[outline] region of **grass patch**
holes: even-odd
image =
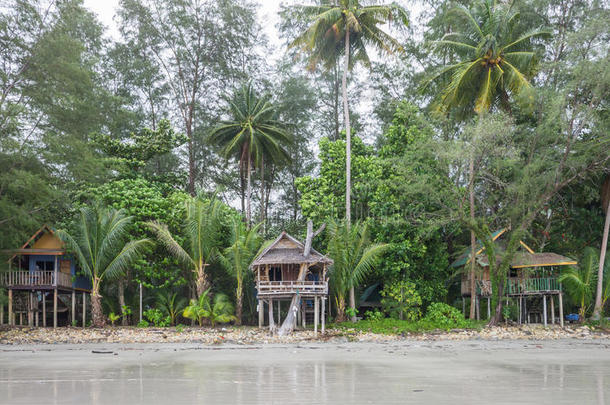
[[[441,325],[426,319],[422,319],[418,321],[403,321],[391,318],[386,318],[378,320],[363,320],[356,322],[347,322],[332,324],[328,326],[340,330],[353,330],[359,332],[365,332],[390,335],[397,335],[409,333],[418,333],[442,330],[446,331],[457,328],[464,329],[471,329],[480,330],[486,323],[486,321],[465,320],[459,325]]]

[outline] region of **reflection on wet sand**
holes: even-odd
[[[145,350],[117,351],[117,355],[96,355],[87,350],[38,352],[0,353],[0,403],[87,403],[91,404],[222,403],[263,404],[282,403],[358,404],[375,403],[524,403],[588,403],[605,404],[605,397],[610,396],[610,356],[606,348],[545,351],[477,350],[465,348],[422,349],[356,346],[352,347],[297,348],[285,347],[248,350]]]

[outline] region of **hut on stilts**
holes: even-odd
[[[562,267],[578,264],[575,260],[552,252],[536,253],[524,242],[520,240],[520,250],[516,252],[510,265],[510,272],[503,295],[508,302],[515,299],[518,310],[517,323],[542,323],[546,326],[549,320],[553,325],[558,319],[560,326],[564,326],[563,305],[563,291],[562,286],[558,279]],[[487,299],[487,319],[491,316],[490,302],[493,292],[489,269],[489,262],[483,246],[479,241],[475,257],[476,318],[480,320],[480,299]],[[470,254],[466,252],[451,265],[455,268],[465,267],[461,282],[461,291],[464,314],[466,298],[471,296],[470,285]],[[506,229],[495,231],[492,237],[498,252],[503,249],[501,238]],[[558,315],[556,317],[555,296],[558,302]]]
[[[270,330],[274,330],[280,323],[282,303],[289,302],[286,310],[290,311],[291,303],[296,294],[298,301],[295,322],[305,327],[308,321],[312,321],[316,334],[321,321],[321,331],[324,332],[325,326],[326,300],[328,296],[328,268],[334,261],[311,248],[308,255],[304,255],[307,246],[284,231],[274,241],[255,258],[250,267],[253,271],[257,290],[259,327],[263,327],[265,320],[265,311],[268,315],[267,320]],[[274,304],[278,307],[274,313]]]
[[[91,292],[90,279],[76,274],[76,263],[73,257],[66,252],[64,245],[51,227],[44,225],[20,248],[6,251],[11,256],[8,263],[9,271],[0,273],[0,285],[8,290],[8,308],[7,324],[12,325],[22,325],[27,321],[28,326],[46,326],[50,323],[54,328],[59,325],[77,324],[77,311],[79,311],[83,326],[86,325],[87,294]],[[0,324],[5,322],[4,303],[0,307]],[[77,293],[82,294],[82,304],[77,302]],[[52,319],[48,321],[49,314],[52,314]]]

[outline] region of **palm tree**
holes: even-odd
[[[241,325],[242,319],[243,297],[243,289],[244,281],[247,277],[249,273],[248,268],[260,248],[262,239],[258,232],[261,223],[248,230],[241,219],[234,218],[231,227],[231,246],[225,249],[220,256],[220,261],[227,270],[236,280],[236,324]]]
[[[228,101],[230,118],[221,122],[212,132],[209,141],[221,147],[226,157],[234,157],[239,161],[241,184],[246,180],[247,186],[246,197],[247,201],[246,220],[248,227],[251,222],[251,170],[254,163],[262,161],[263,157],[269,161],[280,161],[289,157],[288,152],[283,148],[291,142],[290,137],[284,129],[284,125],[276,119],[276,110],[269,100],[269,96],[260,97],[250,82],[237,89]],[[242,209],[243,207],[243,194],[242,196]]]
[[[155,222],[146,223],[156,235],[158,239],[168,250],[174,256],[184,264],[190,267],[195,276],[195,281],[197,297],[201,296],[210,286],[206,269],[217,253],[219,222],[219,217],[221,213],[221,203],[215,199],[205,201],[200,197],[195,197],[186,201],[186,215],[183,230],[184,247],[174,238],[166,225]]]
[[[351,225],[344,221],[340,223],[331,222],[329,228],[330,238],[328,246],[328,255],[333,259],[334,263],[330,273],[331,282],[335,291],[337,304],[337,322],[346,321],[345,299],[348,292],[358,286],[363,279],[374,267],[376,263],[388,246],[387,244],[372,244],[369,235],[368,225],[357,222]]]
[[[204,319],[208,319],[212,325],[212,327],[215,327],[216,323],[227,323],[236,319],[233,313],[233,307],[230,301],[226,295],[221,293],[215,294],[213,300],[210,300],[210,290],[208,289],[202,293],[198,300],[192,300],[190,305],[185,308],[183,314],[184,317],[189,319],[196,320],[202,327]]]
[[[454,25],[462,30],[447,33],[437,44],[438,50],[449,52],[455,63],[444,66],[427,82],[437,81],[444,87],[436,102],[436,109],[442,112],[457,111],[457,116],[468,117],[474,112],[481,114],[487,113],[492,107],[497,106],[510,112],[510,99],[530,87],[529,81],[536,71],[537,59],[531,40],[548,35],[548,31],[539,29],[527,30],[519,23],[519,11],[511,4],[500,3],[493,0],[484,0],[476,3],[471,10],[461,5],[451,10],[457,19]],[[475,265],[476,241],[475,232],[471,230],[470,290],[471,294],[470,317],[474,317],[476,295],[475,276]],[[468,185],[470,212],[470,221],[474,223],[475,219],[474,189],[475,157],[471,155],[469,165],[469,180]]]
[[[342,90],[344,121],[346,136],[346,217],[348,227],[351,222],[351,132],[347,91],[347,73],[359,62],[369,67],[370,61],[366,46],[371,46],[381,53],[391,54],[398,51],[402,51],[402,47],[397,41],[378,26],[391,22],[396,22],[405,26],[408,24],[408,13],[404,8],[394,3],[387,5],[373,5],[365,6],[358,0],[322,0],[318,6],[297,6],[302,18],[312,22],[307,29],[292,42],[291,47],[299,47],[310,55],[310,66],[314,67],[321,62],[328,70],[335,66],[340,57],[344,56],[344,63],[342,81]],[[354,291],[350,290],[350,306],[355,312],[355,300]]]
[[[456,62],[442,67],[431,79],[446,84],[436,104],[437,108],[442,111],[457,109],[469,115],[471,111],[483,114],[496,105],[510,112],[510,99],[532,86],[529,81],[536,71],[537,61],[533,40],[550,35],[550,31],[542,29],[527,29],[519,23],[520,14],[513,3],[502,3],[495,0],[484,0],[477,3],[470,9],[460,5],[451,11],[457,18],[455,26],[460,26],[461,30],[448,33],[441,40],[436,42],[438,49],[448,51]]]
[[[132,217],[126,215],[125,211],[102,207],[97,205],[91,208],[85,207],[80,210],[80,218],[76,226],[76,231],[73,235],[62,229],[58,233],[59,237],[65,242],[69,250],[75,254],[81,269],[91,280],[92,284],[91,296],[92,302],[92,321],[94,326],[101,327],[105,324],[102,308],[100,289],[102,282],[119,278],[133,261],[138,257],[143,247],[150,242],[146,239],[128,241],[128,229],[132,222]]]
[[[579,315],[581,320],[585,320],[585,314],[591,303],[596,282],[596,264],[597,252],[591,247],[585,248],[581,262],[577,267],[569,267],[567,271],[560,275],[559,282],[564,283],[567,288],[567,292],[570,296],[579,306]]]
[[[183,311],[186,306],[186,298],[178,298],[178,294],[169,292],[165,294],[157,293],[157,304],[164,313],[164,314],[170,318],[171,325],[175,325],[176,323],[177,316]]]

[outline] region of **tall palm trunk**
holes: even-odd
[[[247,189],[246,193],[247,202],[246,223],[249,230],[251,223],[251,154],[248,147],[247,150],[247,169],[246,167],[247,173]]]
[[[342,82],[343,103],[346,138],[346,219],[348,226],[351,224],[351,131],[349,113],[349,108],[347,94],[347,75],[349,67],[350,41],[349,35],[350,31],[349,26],[346,26],[345,43],[345,55],[344,68]],[[352,322],[356,322],[355,309],[355,294],[354,287],[351,285],[349,293],[350,307],[353,311]]]
[[[593,319],[600,319],[602,314],[602,298],[603,276],[603,271],[605,263],[605,257],[607,248],[609,232],[610,228],[610,198],[608,204],[606,208],[606,215],[604,228],[601,248],[598,271],[598,276],[596,294],[595,306],[594,308]]]
[[[346,321],[345,306],[345,298],[342,294],[337,296],[337,314],[335,320],[337,322],[342,322]]]
[[[94,277],[92,284],[91,302],[92,306],[92,325],[95,327],[104,327],[106,323],[103,313],[101,301],[102,297],[99,292],[100,286],[100,278]]]
[[[239,326],[240,325],[242,324],[243,301],[243,288],[242,283],[238,280],[236,291],[236,320],[235,324]]]
[[[126,305],[125,298],[125,280],[126,279],[122,278],[118,280],[118,297],[121,313],[122,314],[121,323],[122,326],[127,326],[128,322],[127,315],[125,312]]]
[[[260,199],[260,219],[262,224],[263,230],[263,235],[265,232],[265,188],[264,165],[264,156],[261,155],[261,159],[260,174],[261,178]]]
[[[471,298],[470,307],[470,312],[469,316],[471,320],[475,318],[476,296],[476,282],[475,278],[476,260],[476,240],[474,231],[470,230],[471,242],[471,258],[470,262],[471,266],[470,271],[470,294]],[[470,214],[470,219],[474,225],[475,215],[474,211],[475,207],[474,202],[474,156],[472,156],[469,165],[469,192]]]
[[[207,264],[203,263],[197,270],[196,288],[197,298],[198,300],[205,292],[205,291],[209,289],[209,283],[207,275],[205,271]]]

